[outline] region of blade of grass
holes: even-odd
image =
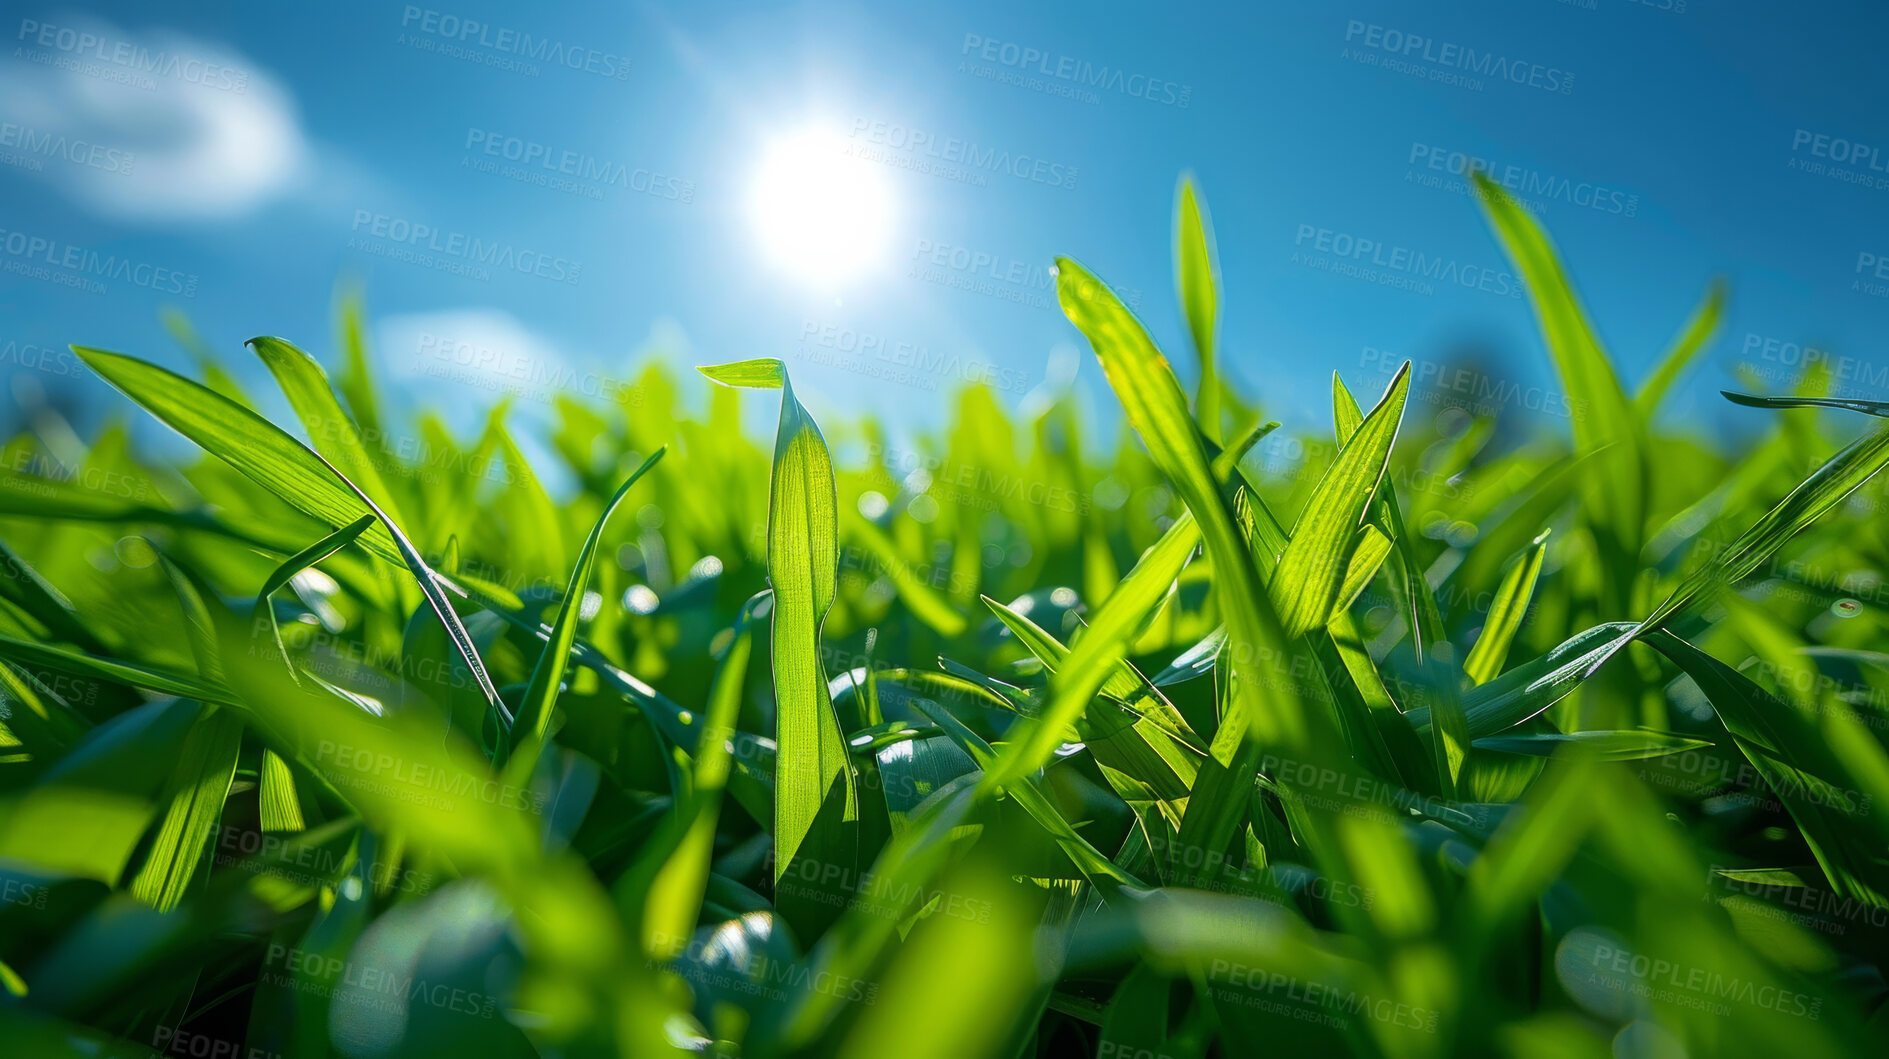
[[[1889,464],[1889,423],[1863,434],[1827,460],[1727,546],[1694,569],[1642,623],[1647,630],[1660,629],[1676,613],[1722,586],[1733,584],[1757,570],[1790,539],[1830,511]]]
[[[1178,293],[1200,367],[1195,410],[1203,431],[1210,440],[1219,440],[1221,414],[1220,387],[1215,361],[1216,351],[1219,277],[1210,226],[1205,217],[1206,211],[1191,175],[1183,176],[1177,196],[1175,262]]]
[[[769,495],[767,568],[773,590],[772,647],[777,726],[774,840],[776,889],[806,845],[806,852],[822,869],[844,864],[849,871],[858,851],[849,848],[859,810],[853,773],[830,696],[820,650],[821,630],[836,593],[838,562],[837,500],[831,457],[820,430],[794,396],[783,365],[776,361],[751,361],[698,370],[723,385],[779,388],[782,394]],[[813,910],[803,910],[798,917],[805,924]]]
[[[536,663],[520,705],[513,732],[517,764],[508,768],[508,773],[521,778],[529,775],[544,741],[568,667],[584,599],[591,578],[600,541],[609,520],[637,481],[665,455],[667,449],[657,449],[617,488],[584,541],[545,646]]]
[[[74,350],[94,372],[167,425],[285,501],[333,528],[345,527],[370,511],[317,454],[254,412],[198,384],[145,361],[101,350],[74,346]],[[371,527],[361,536],[362,545],[388,562],[399,564],[405,560],[385,525]]]
[[[255,613],[266,618],[277,652],[283,659],[292,679],[299,682],[295,667],[284,642],[271,600],[274,593],[289,584],[296,575],[329,557],[356,540],[375,520],[371,513],[332,533],[292,556],[274,570],[258,592],[255,605]]]
[[[1649,422],[1678,378],[1706,346],[1720,325],[1726,298],[1726,286],[1722,280],[1710,283],[1702,300],[1654,371],[1643,384],[1634,398],[1635,410],[1644,422]]]
[[[1326,624],[1342,584],[1348,547],[1381,483],[1400,424],[1410,382],[1410,364],[1406,361],[1389,384],[1380,402],[1351,435],[1318,483],[1293,527],[1272,579],[1272,593],[1285,634],[1294,638]]]
[[[135,897],[163,912],[179,905],[201,862],[209,837],[221,816],[235,771],[244,727],[234,711],[207,706],[184,743],[171,783],[168,808],[142,867],[130,884]]]
[[[342,407],[324,369],[313,357],[285,339],[261,336],[247,342],[270,371],[302,423],[315,450],[375,499],[376,503],[404,525],[404,520],[353,420]]]
[[[1483,684],[1499,675],[1514,637],[1524,618],[1544,561],[1549,531],[1545,529],[1505,575],[1494,596],[1481,630],[1464,663],[1464,673],[1472,685]]]

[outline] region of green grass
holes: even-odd
[[[1201,197],[1185,183],[1176,206],[1175,282],[1187,327],[1168,355],[1095,273],[1060,259],[1057,295],[1118,397],[1128,429],[1104,459],[1066,400],[1015,418],[983,387],[960,393],[947,428],[902,450],[869,418],[815,424],[778,360],[701,368],[714,385],[651,368],[612,404],[560,399],[548,444],[577,490],[558,497],[521,455],[502,407],[468,440],[429,416],[398,424],[380,407],[358,303],[344,301],[335,376],[290,341],[251,342],[296,415],[290,430],[258,415],[227,367],[201,360],[201,384],[130,356],[79,348],[97,375],[202,451],[174,462],[140,452],[117,417],[84,447],[49,419],[5,443],[15,474],[0,480],[0,1038],[14,1055],[649,1055],[681,1050],[743,1056],[1666,1055],[1881,1053],[1889,927],[1889,670],[1880,471],[1889,456],[1884,404],[1830,399],[1814,371],[1789,398],[1737,395],[1759,440],[1730,455],[1659,417],[1661,400],[1708,346],[1724,296],[1712,285],[1637,394],[1624,387],[1544,233],[1496,190],[1483,188],[1490,226],[1525,278],[1571,421],[1535,421],[1500,397],[1466,415],[1410,365],[1355,396],[1334,379],[1332,432],[1288,438],[1214,366],[1271,354],[1215,347],[1226,301]],[[736,387],[779,390],[773,445],[754,444]]]

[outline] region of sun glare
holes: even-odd
[[[882,174],[872,165],[847,156],[837,139],[809,131],[772,144],[757,174],[751,198],[751,224],[766,252],[777,264],[805,280],[828,285],[864,274],[883,261],[893,214],[891,195]]]

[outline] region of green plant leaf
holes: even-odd
[[[1549,530],[1544,530],[1505,575],[1491,602],[1482,629],[1464,662],[1464,673],[1472,685],[1484,684],[1500,673],[1515,635],[1524,618],[1545,558]]]
[[[343,409],[324,369],[312,356],[284,339],[264,336],[250,339],[247,343],[269,369],[303,425],[314,449],[402,525],[406,524],[390,490],[386,486],[353,418]]]
[[[1339,596],[1351,543],[1382,479],[1399,428],[1410,382],[1410,365],[1407,361],[1388,385],[1383,398],[1349,438],[1319,482],[1294,525],[1273,576],[1271,590],[1286,636],[1295,637],[1324,626]]]
[[[1733,403],[1748,407],[1764,409],[1784,409],[1814,407],[1855,411],[1878,417],[1889,417],[1889,402],[1808,396],[1762,396],[1722,390],[1721,394]]]
[[[777,374],[782,396],[769,493],[767,568],[773,594],[772,651],[778,750],[775,763],[774,873],[777,886],[804,852],[818,866],[851,865],[857,854],[853,832],[859,809],[854,777],[830,695],[821,654],[821,630],[836,592],[838,561],[837,504],[832,463],[824,436],[797,400],[778,361],[751,361],[697,370],[726,385],[769,386]],[[811,913],[805,909],[788,918],[806,923]]]
[[[1675,590],[1642,623],[1649,630],[1662,628],[1671,618],[1696,600],[1752,574],[1790,539],[1831,510],[1889,464],[1889,423],[1863,434],[1827,460],[1745,530],[1732,543],[1692,570]]]
[[[521,700],[513,735],[522,755],[515,774],[527,776],[544,741],[564,680],[600,542],[609,520],[637,481],[666,454],[666,449],[655,450],[620,486],[606,504],[582,546],[544,648],[532,671],[531,680]]]
[[[220,819],[236,768],[244,726],[231,710],[207,707],[185,741],[171,781],[168,807],[145,861],[130,885],[138,899],[163,912],[177,907],[196,874],[212,832]]]
[[[1218,440],[1220,425],[1219,383],[1215,361],[1217,329],[1219,278],[1211,231],[1194,179],[1189,175],[1182,178],[1177,195],[1175,238],[1176,285],[1200,367],[1196,404],[1198,418],[1209,439]]]
[[[1635,409],[1644,422],[1650,420],[1675,382],[1713,337],[1722,319],[1726,297],[1726,285],[1721,281],[1714,281],[1708,287],[1702,300],[1652,374],[1647,378],[1634,398]]]
[[[698,366],[697,371],[712,381],[725,386],[740,388],[780,389],[787,385],[787,377],[784,363],[777,359],[762,358],[711,366]]]
[[[1568,747],[1578,747],[1605,760],[1638,760],[1670,755],[1714,745],[1711,741],[1668,732],[1644,729],[1609,731],[1591,730],[1568,733],[1554,732],[1489,736],[1475,740],[1476,747],[1514,754],[1532,756],[1548,756]]]
[[[371,511],[314,452],[254,412],[198,384],[145,361],[107,351],[75,346],[74,351],[102,378],[179,433],[227,463],[270,492],[332,528],[344,527]],[[363,546],[390,563],[401,564],[404,558],[385,525],[371,527],[360,537]]]
[[[378,519],[357,538],[362,545],[386,560],[407,566],[468,668],[493,713],[508,729],[512,720],[470,638],[432,570],[397,525],[367,494],[319,455],[256,414],[195,383],[141,360],[99,350],[73,347],[93,370],[153,415],[283,499],[338,529],[370,513]]]
[[[371,513],[337,530],[287,559],[273,571],[257,594],[254,613],[267,619],[274,645],[284,661],[291,678],[299,681],[293,661],[282,638],[280,626],[271,602],[273,594],[290,583],[296,575],[320,562],[354,542],[376,519]]]

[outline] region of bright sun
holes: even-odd
[[[825,285],[855,277],[883,261],[893,215],[891,196],[881,173],[873,165],[847,156],[837,139],[808,131],[773,143],[758,173],[750,200],[751,222],[763,246],[775,262],[805,280]]]

